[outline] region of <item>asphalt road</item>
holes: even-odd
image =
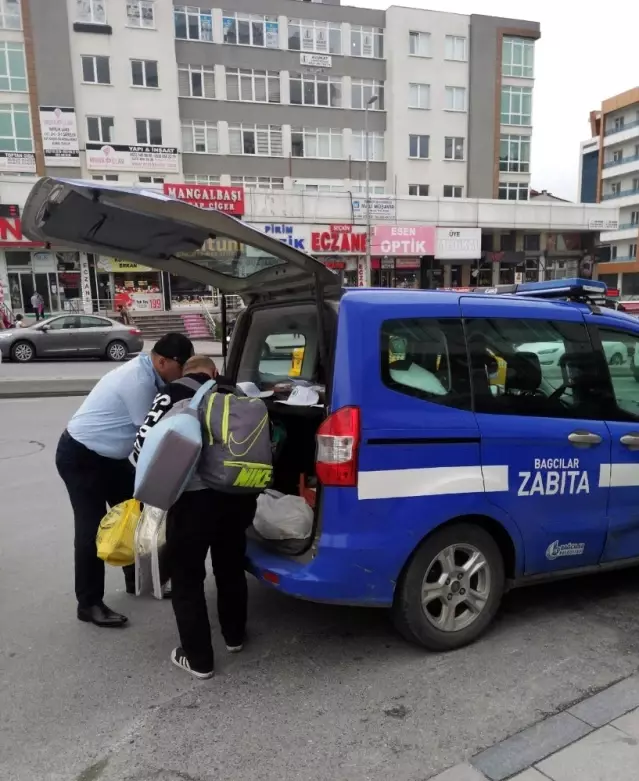
[[[171,665],[168,657],[177,637],[170,604],[126,596],[121,573],[110,570],[107,585],[108,604],[130,615],[130,627],[120,631],[102,630],[76,621],[72,580],[72,525],[66,495],[52,465],[56,440],[79,399],[0,401],[0,780],[5,781],[256,781],[419,781],[633,671],[639,666],[639,582],[636,571],[520,591],[508,596],[495,628],[479,644],[448,655],[428,654],[403,642],[392,630],[386,612],[296,602],[254,582],[250,583],[250,644],[242,655],[227,656],[217,636],[218,673],[212,681],[198,683]],[[208,581],[207,590],[213,612],[214,585]]]

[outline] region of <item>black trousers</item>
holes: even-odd
[[[246,549],[246,529],[252,524],[256,507],[256,496],[224,494],[212,489],[185,492],[170,511],[167,520],[167,550],[172,587],[172,602],[182,646],[192,667],[199,671],[211,671],[215,665],[207,607],[204,591],[205,562],[210,548],[217,589],[217,602],[218,616],[223,636],[227,645],[236,646],[243,643],[247,616],[247,587],[244,565]]]
[[[75,591],[79,607],[88,607],[101,603],[104,596],[104,562],[96,556],[96,536],[99,525],[108,508],[132,498],[134,487],[134,469],[128,460],[117,460],[100,456],[75,440],[65,431],[61,437],[56,454],[56,467],[67,488],[74,515],[75,537]],[[127,585],[135,582],[135,565],[124,568]]]

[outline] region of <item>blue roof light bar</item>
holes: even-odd
[[[604,282],[594,280],[575,278],[562,279],[509,285],[477,289],[476,292],[481,292],[487,294],[503,294],[518,295],[532,298],[551,299],[558,298],[582,300],[605,299],[607,286]]]

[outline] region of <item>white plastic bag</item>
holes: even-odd
[[[253,525],[257,532],[266,539],[275,540],[307,539],[311,535],[313,523],[313,511],[302,497],[282,494],[273,490],[268,490],[258,496],[256,513]]]
[[[166,538],[166,512],[146,504],[137,527],[134,541],[135,559],[136,595],[152,594],[158,599],[162,599],[162,586],[160,572],[160,558],[163,554]]]

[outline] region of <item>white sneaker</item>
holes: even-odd
[[[202,680],[206,680],[212,678],[214,675],[214,671],[204,672],[195,670],[192,668],[186,655],[181,647],[176,647],[171,654],[171,660],[174,665],[184,670],[196,678]]]
[[[243,649],[243,645],[233,646],[228,646],[227,644],[226,648],[229,653],[238,653],[242,651]]]

